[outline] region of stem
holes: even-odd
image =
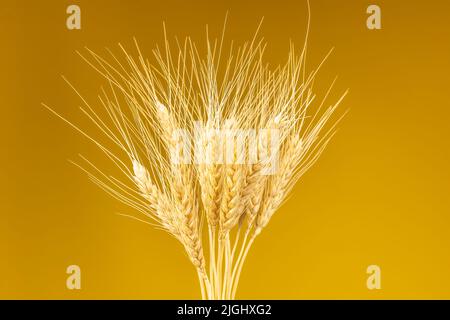
[[[253,243],[255,238],[256,238],[256,234],[254,234],[251,238],[247,245],[239,263],[239,265],[237,273],[235,276],[233,286],[232,295],[232,299],[234,299],[236,294],[237,287],[242,269],[247,255],[250,248]]]
[[[218,269],[216,281],[216,297],[221,300],[221,289],[223,280],[222,277],[222,265],[223,261],[224,245],[224,239],[219,231],[218,240],[218,258],[217,269]]]
[[[232,254],[232,260],[234,257],[237,246],[237,244],[238,244],[241,232],[241,227],[239,227],[235,240],[233,247]]]
[[[234,279],[240,262],[242,258],[243,253],[246,245],[249,233],[249,231],[246,231],[241,247],[236,263],[233,269],[232,275],[232,279]]]
[[[233,282],[233,273],[232,271],[234,270],[233,263],[237,247],[237,246],[239,242],[241,231],[241,227],[239,226],[234,243],[232,251],[230,257],[230,267],[227,274],[228,278],[228,284],[229,284],[226,289],[226,295],[227,299],[231,299],[231,290]]]
[[[229,285],[229,270],[231,266],[230,255],[231,257],[230,240],[229,232],[228,232],[225,237],[225,266],[223,278],[223,285],[221,289],[222,293],[221,292],[221,297],[222,299],[226,299],[226,295],[227,289]]]
[[[204,276],[204,280],[206,288],[207,295],[208,299],[212,299],[212,289],[211,284],[209,280],[207,275],[205,273]]]
[[[214,285],[216,280],[216,270],[215,243],[215,237],[216,239],[215,232],[215,227],[211,228],[211,226],[208,226],[209,235],[210,251],[210,280],[212,285]],[[211,287],[211,299],[215,299],[214,288]]]
[[[198,273],[199,282],[201,291],[202,300],[205,300],[205,291],[203,277],[200,271],[196,272]]]

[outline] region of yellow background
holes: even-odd
[[[336,49],[319,76],[320,83],[328,84],[335,75],[339,76],[334,98],[348,87],[350,91],[341,109],[350,111],[341,124],[339,132],[316,166],[307,173],[295,189],[290,201],[275,215],[250,252],[240,283],[238,298],[345,298],[450,298],[450,211],[449,122],[450,28],[448,24],[449,1],[364,1],[312,0],[311,36],[309,46],[309,66],[314,67],[332,46]],[[204,41],[206,23],[214,36],[220,33],[226,11],[230,11],[226,37],[241,42],[252,36],[262,16],[264,21],[261,33],[268,42],[267,60],[274,64],[284,62],[290,38],[299,46],[303,43],[306,24],[306,1],[173,1],[90,1],[3,1],[0,5],[0,79],[2,151],[0,161],[1,174],[0,241],[0,298],[199,298],[196,274],[179,244],[163,232],[115,214],[133,212],[102,192],[68,161],[81,153],[94,160],[99,153],[93,145],[39,105],[45,102],[75,122],[84,123],[77,107],[82,104],[59,76],[65,74],[87,99],[94,100],[102,81],[74,52],[86,46],[104,55],[104,46],[116,50],[118,41],[131,47],[133,35],[137,38],[145,56],[162,38],[162,21],[166,22],[170,37],[191,35],[198,42]],[[383,30],[371,31],[366,28],[366,7],[373,2],[381,6]],[[81,6],[82,31],[68,31],[65,25],[66,9],[70,3]],[[78,264],[82,271],[82,290],[73,292],[66,289],[66,266]],[[380,265],[382,273],[382,289],[371,291],[366,288],[366,267],[372,264]]]

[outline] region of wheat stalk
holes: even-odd
[[[263,61],[265,44],[256,37],[238,49],[230,48],[229,57],[222,63],[225,50],[223,40],[207,41],[206,58],[189,38],[173,52],[166,37],[163,50],[154,49],[154,62],[145,59],[136,43],[138,54],[136,58],[121,46],[123,61],[115,55],[109,60],[89,50],[81,57],[106,79],[109,86],[99,97],[102,110],[94,108],[83,99],[82,111],[107,139],[87,133],[49,108],[53,112],[88,138],[117,166],[123,176],[118,178],[104,172],[85,158],[80,166],[93,181],[114,197],[142,213],[144,218],[135,218],[164,229],[182,244],[198,275],[203,299],[231,299],[235,297],[242,269],[249,251],[258,235],[265,229],[298,180],[316,161],[335,132],[331,118],[345,94],[328,108],[322,108],[332,85],[315,111],[310,113],[316,99],[312,85],[323,62],[308,74],[305,68],[306,46],[297,54],[292,45],[286,64],[272,70]],[[203,230],[208,232],[208,243],[204,245]],[[250,129],[258,138],[245,134]]]

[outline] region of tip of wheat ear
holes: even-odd
[[[275,116],[274,120],[274,124],[278,125],[279,124],[280,124],[282,118],[282,114],[281,112],[276,116]]]
[[[158,101],[157,103],[156,101],[156,106],[161,113],[168,113],[167,107],[165,105]]]
[[[143,177],[145,174],[145,170],[143,166],[137,160],[133,159],[132,162],[133,170],[134,174],[138,179]]]

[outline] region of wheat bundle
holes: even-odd
[[[144,59],[136,43],[137,57],[130,54],[121,46],[123,62],[114,55],[111,62],[89,50],[81,56],[107,80],[110,89],[104,90],[100,100],[107,116],[101,115],[88,104],[81,109],[106,137],[118,148],[119,152],[113,152],[97,139],[68,122],[94,142],[114,162],[126,178],[121,180],[111,177],[83,158],[88,165],[82,166],[92,180],[112,195],[142,213],[142,220],[159,226],[180,241],[198,274],[203,299],[235,299],[237,287],[246,256],[255,239],[266,227],[297,181],[315,162],[333,135],[335,121],[330,124],[330,119],[345,94],[335,103],[322,111],[321,105],[312,112],[315,97],[313,83],[322,64],[308,74],[305,69],[306,43],[298,54],[291,44],[287,63],[273,70],[263,61],[265,44],[256,37],[236,50],[231,46],[227,58],[224,58],[223,40],[207,40],[206,54],[202,55],[196,45],[188,38],[173,51],[166,39],[164,50],[154,49],[154,62]],[[208,244],[203,242],[202,232],[207,232]]]

